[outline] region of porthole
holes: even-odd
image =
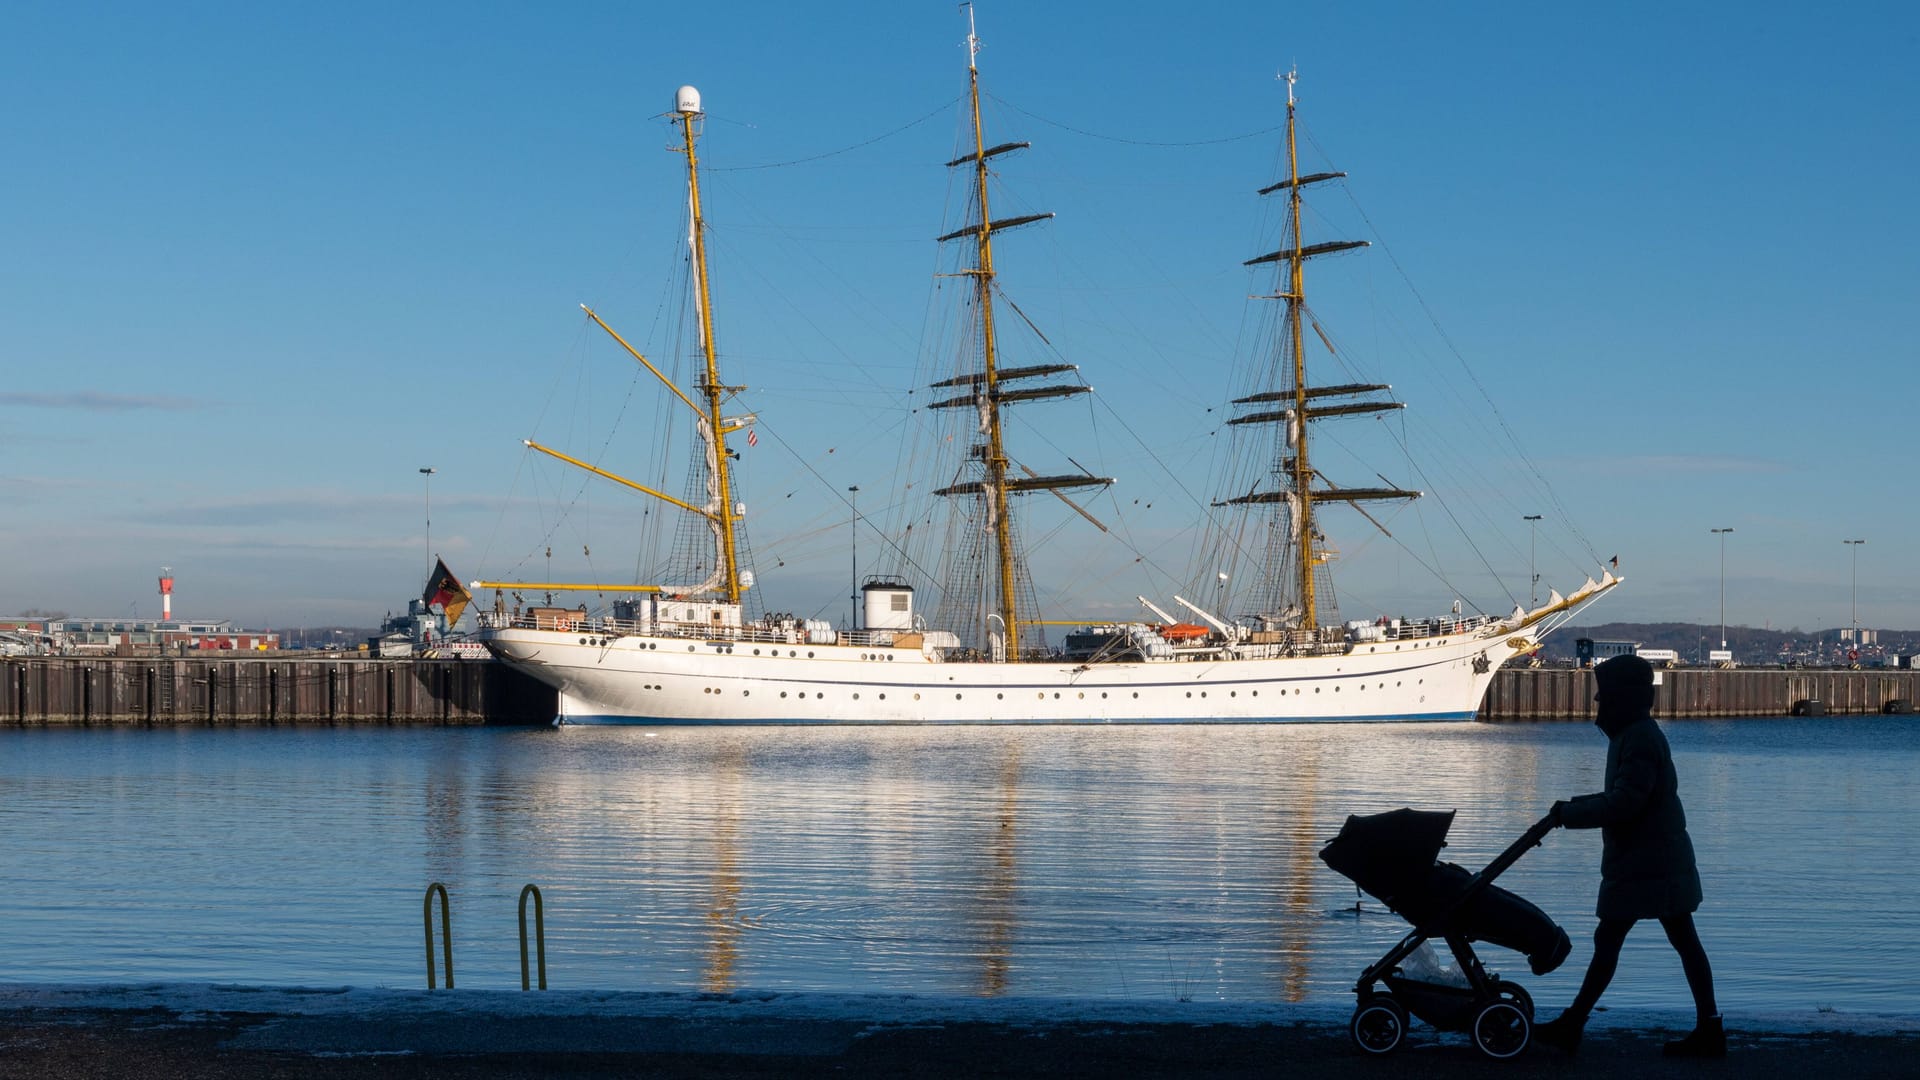
[[[1254,690],[1249,693],[1253,697],[1258,697],[1258,690]]]
[[[1139,694],[1136,690],[1136,692],[1132,692],[1132,699],[1139,699]]]
[[[920,700],[921,696],[918,692],[913,695],[913,700],[917,701]]]
[[[1100,697],[1104,700],[1108,698],[1108,692],[1102,692]]]
[[[1186,698],[1191,699],[1193,695],[1191,691],[1185,693]]]
[[[1237,697],[1237,691],[1230,691],[1230,698],[1234,698]]]
[[[1053,696],[1055,700],[1059,699],[1061,695],[1056,691]]]
[[[582,637],[578,639],[578,644],[585,646],[589,643],[587,638]]]
[[[1203,699],[1207,697],[1207,692],[1203,691],[1200,693],[1200,697]]]
[[[962,700],[962,695],[959,693],[955,693],[955,701]]]
[[[790,650],[789,655],[791,657],[797,657],[797,650]]]
[[[749,690],[743,690],[743,697],[747,697],[751,695]]]
[[[887,696],[883,693],[878,695],[879,700],[885,700]]]
[[[807,655],[810,659],[815,657],[815,652],[809,651]]]
[[[691,652],[696,650],[693,645],[687,645],[687,651]]]
[[[852,695],[852,699],[857,701],[861,697],[857,692]]]
[[[824,692],[820,692],[816,694],[816,699],[824,699]]]
[[[1085,699],[1084,691],[1077,694],[1077,699]]]
[[[788,698],[788,692],[782,691],[779,696],[783,699]]]
[[[1316,693],[1320,693],[1322,688],[1317,686],[1314,688]]]
[[[756,648],[753,653],[753,655],[757,656],[761,655],[761,650]]]
[[[1004,693],[996,693],[996,700],[1004,700]]]

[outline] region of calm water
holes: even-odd
[[[516,896],[527,881],[545,890],[550,980],[555,987],[701,990],[752,988],[1334,1003],[1406,927],[1371,901],[1356,916],[1354,889],[1315,857],[1347,814],[1407,806],[1460,810],[1445,858],[1477,869],[1559,797],[1599,788],[1605,741],[1590,725],[1434,725],[750,730],[0,730],[0,982],[186,980],[422,986],[421,892],[434,879],[452,890],[458,982],[464,986],[517,987]],[[1728,1008],[1908,1010],[1920,958],[1919,724],[1891,717],[1668,724],[1709,899],[1698,917]],[[1577,941],[1567,966],[1536,980],[1518,956],[1487,946],[1482,955],[1554,1004],[1571,996],[1588,955],[1599,834],[1557,832],[1500,881],[1558,918]],[[1651,924],[1631,938],[1609,1005],[1679,1007],[1688,1003],[1677,963]]]

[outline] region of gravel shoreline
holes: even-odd
[[[1688,1025],[1691,1017],[1653,1013],[1601,1015],[1577,1057],[1535,1047],[1516,1061],[1496,1065],[1480,1056],[1465,1039],[1416,1025],[1406,1048],[1389,1061],[1363,1059],[1346,1039],[1344,1008],[1162,1002],[999,1000],[878,995],[452,992],[143,984],[117,987],[0,986],[0,1078],[371,1077],[799,1077],[1190,1076],[1436,1077],[1501,1075],[1572,1077],[1694,1073],[1802,1080],[1813,1070],[1844,1069],[1850,1079],[1915,1075],[1920,1055],[1920,1017],[1817,1013],[1729,1016],[1730,1054],[1726,1062],[1670,1062],[1660,1057],[1660,1043]]]

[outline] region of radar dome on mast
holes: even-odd
[[[694,86],[681,86],[676,93],[675,112],[690,113],[698,114],[702,113],[700,93]]]

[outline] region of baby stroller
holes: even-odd
[[[1477,874],[1437,859],[1455,813],[1402,809],[1368,816],[1350,815],[1338,836],[1320,851],[1321,860],[1411,923],[1415,928],[1359,977],[1355,989],[1359,1002],[1348,1026],[1353,1041],[1364,1053],[1387,1055],[1401,1046],[1410,1014],[1443,1031],[1466,1031],[1484,1054],[1497,1059],[1512,1058],[1526,1049],[1532,1035],[1533,1003],[1524,987],[1486,972],[1470,944],[1476,940],[1494,943],[1526,955],[1534,975],[1546,975],[1563,962],[1572,948],[1567,934],[1534,904],[1491,883],[1556,826],[1551,816],[1537,823]],[[1443,981],[1407,962],[1433,938],[1444,939],[1458,965],[1459,979]]]

